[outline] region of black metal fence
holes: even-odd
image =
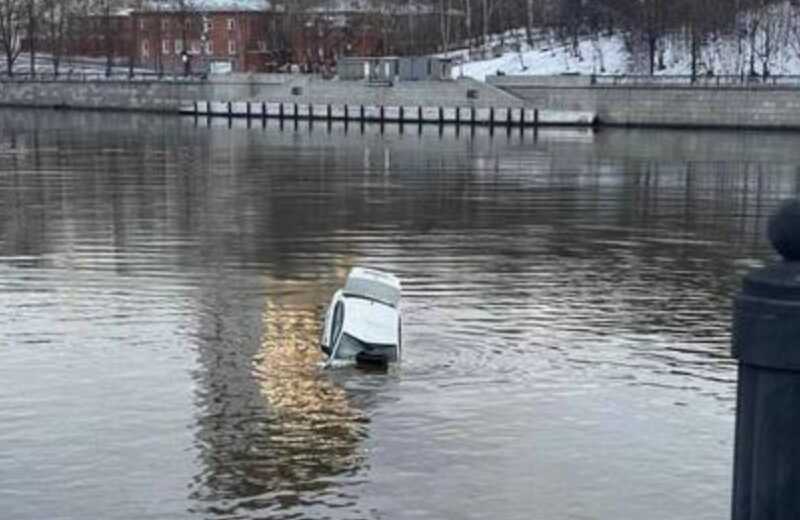
[[[748,75],[700,75],[696,76],[682,75],[592,75],[591,80],[592,84],[600,86],[681,86],[706,88],[747,87],[753,88],[766,87],[800,88],[800,75],[772,75],[764,77],[759,75],[754,76]]]
[[[127,72],[115,71],[110,73],[100,72],[67,72],[56,74],[51,72],[45,73],[15,72],[12,76],[5,72],[0,72],[0,81],[5,82],[114,82],[202,82],[207,80],[207,73],[196,73],[184,74],[174,73],[170,74],[151,72]]]

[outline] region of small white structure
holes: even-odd
[[[353,360],[361,362],[383,364],[400,360],[402,350],[400,305],[401,293],[401,284],[395,276],[381,271],[362,268],[353,268],[349,274],[344,287],[335,293],[326,314],[321,340],[321,348],[329,357],[329,363],[335,360]]]

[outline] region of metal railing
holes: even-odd
[[[132,73],[128,72],[115,71],[109,74],[101,71],[85,72],[79,72],[69,71],[57,74],[52,72],[31,74],[30,72],[15,72],[12,76],[4,71],[0,73],[0,82],[202,82],[207,80],[206,72],[185,74],[177,73],[136,72]]]
[[[680,86],[710,88],[737,87],[775,87],[800,88],[800,75],[771,75],[766,77],[746,75],[717,75],[713,76],[703,75],[694,76],[684,75],[592,75],[591,80],[592,85],[605,86]]]

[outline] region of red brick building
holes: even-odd
[[[212,8],[182,11],[163,7],[140,10],[131,9],[111,15],[93,15],[77,18],[72,34],[81,35],[71,42],[67,54],[75,56],[112,57],[114,63],[168,73],[193,72],[267,72],[281,70],[293,65],[310,72],[332,70],[340,56],[376,56],[394,54],[417,53],[436,46],[428,42],[435,33],[438,21],[436,13],[429,9],[395,8],[390,12],[362,1],[333,2],[326,7],[291,13],[281,9],[236,7],[221,0]]]
[[[185,55],[191,71],[224,70],[243,72],[254,72],[269,71],[277,68],[282,60],[269,40],[270,34],[275,34],[278,28],[278,20],[275,14],[253,11],[211,11],[202,13],[160,12],[134,12],[130,14],[135,44],[135,61],[138,66],[165,71],[180,71],[184,69],[183,59]]]

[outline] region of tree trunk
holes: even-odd
[[[471,0],[464,0],[465,16],[465,26],[467,39],[470,43],[469,47],[472,47],[471,43],[473,42],[472,25],[472,17]]]
[[[34,2],[33,0],[28,0],[28,18],[29,16],[28,31],[29,55],[30,59],[30,71],[31,77],[35,77],[36,73],[35,64],[36,42],[36,16]]]
[[[440,7],[441,11],[440,16],[440,26],[442,42],[442,52],[446,53],[448,51],[447,16],[447,8],[445,4],[445,0],[440,0]]]
[[[769,76],[769,62],[771,55],[771,31],[768,26],[766,26],[767,30],[765,30],[765,38],[764,51],[762,63],[762,76],[764,80]]]
[[[106,77],[110,77],[112,73],[113,61],[113,42],[111,36],[111,9],[110,0],[105,0],[105,34],[106,56]]]
[[[534,0],[526,0],[526,34],[527,42],[530,47],[533,47],[534,43],[533,38],[533,29],[534,17],[533,6]]]
[[[690,29],[691,33],[690,36],[691,40],[690,42],[691,64],[691,82],[694,83],[697,78],[698,46],[698,37],[694,25]]]
[[[483,37],[483,43],[485,46],[488,42],[489,24],[489,8],[488,4],[489,0],[482,0],[483,20],[482,19],[483,25],[483,29],[482,33]]]

